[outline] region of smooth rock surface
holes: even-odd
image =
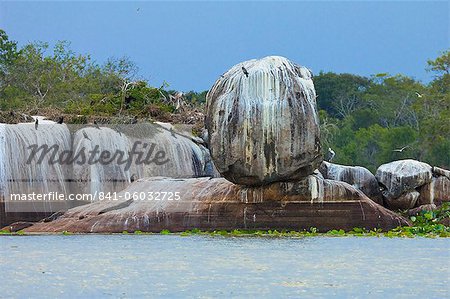
[[[432,181],[421,188],[420,189],[419,205],[430,204],[435,204],[439,206],[444,202],[450,202],[450,180],[445,176],[440,176],[438,177],[433,177]]]
[[[329,179],[334,180],[345,182],[351,185],[355,188],[360,190],[371,199],[379,204],[383,203],[382,197],[378,183],[374,175],[367,169],[363,167],[357,166],[347,166],[335,164],[324,161],[320,166],[319,169],[325,179]]]
[[[322,160],[320,152],[319,123],[316,105],[316,96],[311,73],[307,68],[296,65],[283,57],[270,56],[257,60],[250,60],[237,64],[219,78],[207,94],[207,102],[206,125],[211,155],[218,170],[225,178],[237,184],[250,185],[262,185],[277,181],[294,180],[305,177],[310,174],[318,167]],[[242,68],[248,72],[247,76]]]
[[[164,153],[164,157],[158,160],[166,163],[137,163],[138,154],[131,155],[132,162],[127,169],[127,163],[119,164],[117,158],[109,163],[96,163],[92,165],[86,163],[74,164],[74,170],[71,180],[79,183],[73,188],[83,193],[110,192],[121,191],[133,180],[144,177],[166,176],[176,178],[187,178],[207,176],[220,176],[212,163],[208,149],[193,141],[193,136],[189,134],[187,129],[179,131],[176,127],[168,123],[142,123],[134,125],[121,127],[121,129],[105,127],[99,129],[92,127],[82,128],[74,133],[74,148],[75,152],[84,147],[89,152],[97,146],[100,152],[105,150],[115,154],[118,150],[124,153],[124,161],[130,158],[129,154],[135,145],[136,153],[143,153],[141,160],[150,152],[149,160],[154,159],[158,152]],[[84,138],[85,133],[90,139]],[[154,146],[153,151],[150,149]]]
[[[11,195],[23,198],[22,195],[34,194],[46,194],[50,192],[65,193],[69,192],[69,186],[66,180],[69,167],[60,163],[54,163],[51,152],[59,153],[70,149],[71,143],[70,132],[65,124],[57,124],[41,117],[35,116],[39,119],[37,128],[34,122],[14,124],[0,124],[0,225],[5,225],[12,222],[21,220],[32,221],[43,218],[50,213],[63,209],[67,209],[73,206],[71,202],[54,200],[45,200],[31,202],[27,200],[19,200],[19,198],[11,198]],[[35,217],[30,214],[35,214]]]
[[[391,229],[400,225],[409,225],[407,220],[373,202],[360,191],[343,182],[327,180],[312,175],[299,182],[284,182],[253,188],[249,188],[233,184],[222,178],[211,179],[207,178],[183,179],[156,178],[144,179],[135,182],[117,196],[124,196],[119,201],[100,201],[71,209],[52,222],[41,222],[24,230],[31,232],[58,232],[63,231],[92,233],[109,233],[127,231],[159,232],[164,229],[176,232],[193,229],[210,230],[255,229],[289,229],[300,230],[315,227],[320,231],[327,231],[333,229],[341,229],[350,230],[355,227]],[[178,192],[181,200],[149,200],[149,191],[154,198],[158,192],[169,192]],[[134,195],[147,194],[144,200],[127,200],[127,194]]]
[[[406,192],[412,191],[416,188],[431,182],[432,176],[432,170],[431,166],[425,163],[410,159],[406,160],[400,160],[381,165],[377,170],[375,175],[379,183],[385,187],[383,194],[386,198],[396,198]]]
[[[11,125],[7,124],[0,124],[0,227],[19,221],[34,221],[42,219],[57,211],[64,210],[90,201],[66,200],[9,200],[11,194],[28,195],[33,193],[42,195],[55,194],[68,196],[70,194],[77,195],[106,193],[124,190],[132,181],[141,177],[164,176],[183,178],[206,176],[220,176],[212,163],[208,149],[194,140],[197,140],[189,132],[189,128],[160,123],[140,123],[133,125],[88,126],[59,124],[39,117],[39,123],[36,130],[34,122]],[[164,152],[167,163],[162,164],[150,163],[146,164],[135,162],[140,152],[143,156],[151,152],[152,143],[155,147],[149,158],[153,160],[159,151]],[[112,156],[122,151],[124,163],[120,164],[117,158],[105,163],[96,162],[103,151]],[[39,151],[35,157],[27,163],[31,151],[29,147],[33,145],[47,146],[48,150]],[[133,161],[128,170],[126,161],[133,146],[136,142],[140,142],[136,148],[139,153],[133,155]],[[91,164],[91,153],[96,151]],[[143,148],[146,142],[148,146]]]
[[[420,193],[416,191],[411,191],[403,194],[396,198],[386,197],[385,200],[387,207],[392,210],[404,210],[414,208],[420,195]]]

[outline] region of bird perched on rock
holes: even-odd
[[[95,119],[93,122],[94,126],[98,129],[100,129],[100,128],[97,122],[96,121]]]
[[[118,126],[117,126],[113,128],[115,129],[114,130],[121,136],[122,136],[122,135],[121,131],[120,131]]]
[[[170,128],[169,130],[172,136],[172,137],[176,138],[175,132],[174,132],[173,128]]]
[[[336,155],[334,151],[329,147],[328,149],[327,158],[326,156],[326,161],[331,162],[335,156]]]
[[[130,177],[130,181],[131,183],[135,181],[136,179],[136,174],[134,174]]]
[[[247,70],[244,66],[242,66],[242,70],[246,77],[248,78],[249,74]]]
[[[38,124],[39,124],[38,118],[36,118],[35,123],[35,130],[39,129],[38,128]]]
[[[64,117],[62,116],[60,116],[57,122],[59,124],[63,124],[64,120]]]
[[[92,141],[89,137],[85,131],[83,131],[83,134],[84,138],[88,139],[88,140]]]

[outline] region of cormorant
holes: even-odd
[[[63,124],[64,118],[63,116],[60,116],[57,122],[59,124]]]
[[[116,128],[115,126],[114,130],[121,136],[122,136],[122,134],[117,126]]]
[[[169,130],[172,136],[172,137],[176,138],[176,136],[174,132],[173,128],[170,128]]]
[[[242,70],[243,72],[246,76],[248,79],[249,74],[247,70],[244,66],[242,66]]]
[[[89,137],[85,131],[83,131],[83,134],[84,138],[88,139],[88,140],[92,141]]]
[[[35,130],[39,129],[38,128],[38,118],[36,118],[35,123]]]
[[[136,175],[134,174],[130,177],[130,181],[131,183],[135,181],[136,179]]]

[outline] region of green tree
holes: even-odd
[[[363,105],[362,96],[371,83],[369,79],[367,78],[350,74],[346,74],[324,73],[322,72],[314,78],[314,84],[316,89],[317,99],[319,109],[325,110],[331,117],[344,118],[352,113]]]

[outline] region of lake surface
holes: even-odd
[[[181,297],[287,297],[357,297],[450,298],[450,239],[427,239],[423,238],[403,239],[348,237],[312,237],[299,239],[281,238],[238,238],[222,237],[162,235],[55,235],[51,236],[0,236],[0,272],[2,276],[0,298],[48,297],[73,298]]]

